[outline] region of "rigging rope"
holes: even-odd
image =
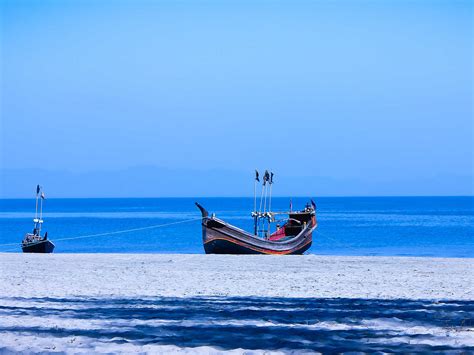
[[[55,238],[54,241],[62,241],[88,238],[106,236],[111,235],[131,232],[157,228],[186,223],[193,221],[200,220],[203,218],[201,217],[200,217],[174,222],[167,223],[163,224],[155,225],[130,229],[111,232],[101,233],[88,235],[84,235],[75,237],[63,238]],[[20,243],[9,243],[7,244],[0,244],[0,246],[21,245]]]
[[[14,248],[13,248],[5,250],[0,251],[1,253],[5,253],[13,251],[17,251],[18,249],[18,247]],[[18,242],[17,245],[19,244]]]
[[[81,239],[106,236],[125,233],[144,230],[157,228],[164,227],[186,223],[202,219],[202,217],[199,217],[180,221],[142,227],[124,230],[86,235],[64,238],[55,238],[54,241],[63,241]],[[322,236],[335,242],[341,246],[355,251],[359,250],[348,245],[345,245],[336,239],[332,238],[327,235],[322,233],[316,229],[317,230],[313,231]],[[0,246],[21,246],[21,243],[8,243],[6,244],[0,244]],[[16,250],[16,248],[2,251],[0,252],[7,252],[11,251]]]

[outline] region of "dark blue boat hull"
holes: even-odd
[[[52,253],[54,249],[54,245],[51,241],[47,240],[43,241],[41,241],[32,243],[24,244],[22,245],[22,249],[24,253]]]

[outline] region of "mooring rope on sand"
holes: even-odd
[[[54,241],[63,241],[70,240],[81,239],[106,236],[110,235],[119,234],[156,228],[165,227],[179,224],[188,223],[194,221],[200,220],[203,218],[201,217],[194,218],[175,222],[173,222],[149,226],[117,231],[85,235],[73,237],[61,238],[54,238]],[[21,245],[21,243],[9,243],[5,244],[0,244],[0,247],[3,246]],[[12,249],[8,250],[2,252],[4,252],[12,250]]]

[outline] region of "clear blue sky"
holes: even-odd
[[[1,40],[1,197],[30,196],[36,183],[40,181],[53,196],[238,196],[251,194],[253,168],[272,168],[276,174],[276,195],[469,195],[473,193],[473,1],[88,1],[19,1],[1,1],[2,15]]]

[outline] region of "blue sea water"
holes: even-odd
[[[57,253],[203,253],[199,212],[193,202],[198,201],[217,216],[244,229],[253,230],[250,212],[253,208],[253,198],[128,198],[124,199],[47,199],[44,206],[44,230],[55,243]],[[316,198],[319,226],[314,235],[313,245],[308,253],[332,255],[383,255],[457,257],[474,257],[474,197],[346,197],[335,198]],[[25,232],[31,231],[35,204],[34,199],[2,199],[0,203],[0,251],[21,252],[19,245],[7,245],[20,242]],[[60,239],[84,236],[191,220],[185,223],[120,234],[68,240]],[[273,198],[272,210],[288,210],[290,198]],[[301,209],[309,200],[304,198],[293,198],[293,209]]]

